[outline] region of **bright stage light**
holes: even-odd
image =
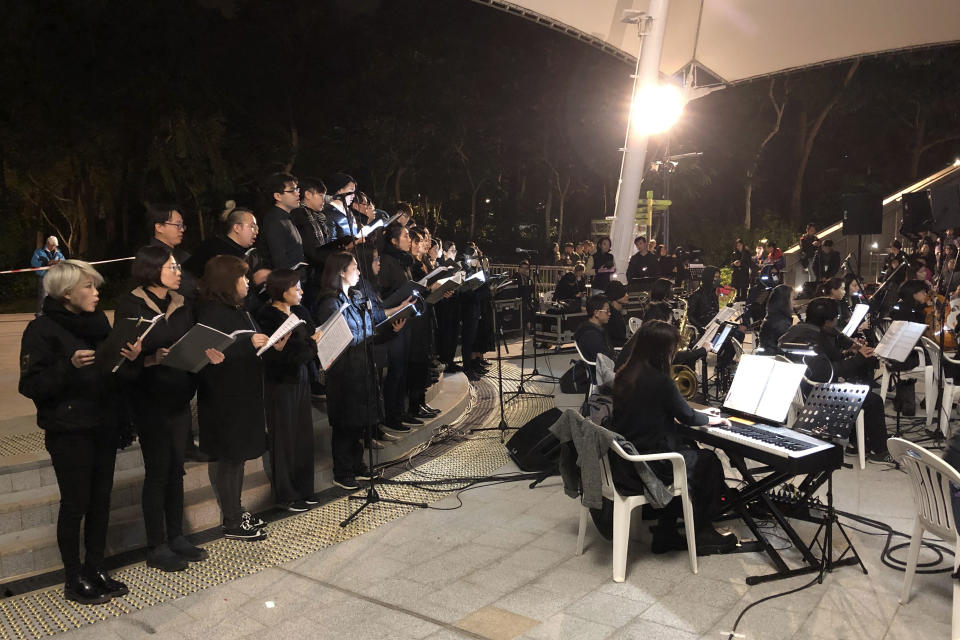
[[[650,135],[664,132],[674,125],[679,119],[685,106],[685,100],[680,90],[672,85],[655,85],[643,88],[638,91],[633,107],[632,119],[633,125],[639,133]]]

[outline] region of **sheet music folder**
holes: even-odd
[[[870,306],[866,304],[857,304],[853,310],[850,319],[845,327],[843,328],[842,333],[848,337],[851,337],[863,321],[870,308]]]
[[[724,401],[723,408],[734,416],[751,421],[785,425],[791,404],[802,381],[807,365],[780,361],[770,356],[746,355],[741,356],[732,384]]]
[[[875,349],[874,354],[879,357],[898,362],[904,362],[928,327],[924,324],[900,320],[892,322],[884,335]]]
[[[171,346],[168,355],[161,360],[162,365],[194,373],[198,372],[210,362],[204,351],[211,348],[222,352],[239,339],[246,334],[254,334],[253,330],[238,330],[228,334],[203,324],[197,323],[175,343]]]

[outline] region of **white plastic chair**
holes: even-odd
[[[907,564],[900,601],[905,606],[909,601],[923,535],[926,530],[948,543],[954,543],[954,573],[960,566],[960,549],[957,544],[958,536],[957,524],[954,518],[952,499],[953,487],[960,487],[960,473],[941,459],[924,448],[899,438],[890,438],[887,443],[891,456],[897,460],[910,479],[917,513],[915,518],[907,560]],[[953,583],[952,625],[952,638],[960,639],[960,583],[954,578]]]
[[[924,377],[925,389],[924,401],[926,417],[926,425],[928,430],[932,425],[939,387],[939,382],[941,350],[938,344],[926,336],[921,336],[921,345],[924,347],[927,358],[927,365],[924,371]]]
[[[590,383],[587,391],[586,398],[590,397],[594,391],[596,386],[596,361],[591,361],[586,359],[581,352],[578,344],[574,340],[574,344],[577,354],[581,361],[588,365],[590,373]]]
[[[640,327],[642,323],[642,319],[635,317],[630,317],[628,320],[628,338],[635,334]]]
[[[621,496],[614,486],[608,458],[604,454],[600,459],[602,486],[602,495],[612,501],[614,512],[613,537],[613,581],[622,583],[625,579],[631,515],[634,509],[648,503],[647,499],[644,495],[632,496]],[[665,453],[642,455],[628,455],[618,443],[613,442],[610,450],[630,462],[669,460],[673,468],[673,483],[670,488],[674,496],[680,496],[682,501],[683,515],[690,565],[694,575],[698,572],[693,514],[687,483],[687,479],[684,458],[678,453]],[[589,508],[581,506],[576,555],[582,555],[587,522],[590,518]]]

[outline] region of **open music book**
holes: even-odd
[[[486,273],[481,269],[466,277],[463,281],[462,288],[466,291],[471,291],[476,289],[483,285],[486,281]]]
[[[902,321],[893,321],[875,349],[874,354],[879,357],[898,362],[904,362],[911,352],[927,328],[926,324]]]
[[[454,272],[455,268],[448,266],[439,266],[428,274],[423,278],[417,281],[418,284],[424,287],[428,287],[442,278]]]
[[[463,272],[458,272],[447,278],[442,278],[436,281],[442,285],[425,296],[426,303],[435,304],[442,300],[445,293],[449,291],[455,291],[461,287],[464,281],[464,276]]]
[[[125,359],[121,352],[126,346],[144,338],[153,328],[158,320],[164,317],[163,313],[151,318],[121,318],[115,319],[113,328],[107,339],[103,341],[97,350],[95,357],[95,361],[105,372],[114,373],[119,369]]]
[[[787,417],[791,403],[795,396],[806,370],[806,365],[779,361],[771,357],[752,355],[743,355],[740,360],[734,378],[723,405],[724,409],[783,424]]]
[[[267,343],[257,351],[257,355],[260,356],[284,337],[291,332],[298,326],[305,323],[305,321],[292,312],[287,318],[268,339]]]
[[[321,325],[320,330],[322,334],[317,343],[317,354],[323,369],[327,370],[351,343],[353,339],[353,334],[343,314],[343,310],[350,303],[345,303],[329,318]]]
[[[171,346],[168,355],[162,359],[160,364],[173,368],[197,373],[210,362],[205,352],[211,348],[222,352],[239,339],[249,338],[249,334],[256,333],[251,329],[243,329],[227,334],[206,325],[198,323]]]
[[[382,300],[382,304],[385,309],[393,308],[402,305],[411,296],[423,297],[428,294],[428,289],[416,282],[412,281],[407,281],[389,296]]]

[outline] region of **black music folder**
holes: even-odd
[[[239,330],[227,334],[208,326],[197,323],[172,346],[168,354],[160,363],[166,366],[190,372],[197,373],[210,362],[204,351],[211,348],[222,352],[239,339],[249,338],[248,334],[256,333],[251,329]]]
[[[429,290],[416,282],[412,281],[408,281],[399,287],[396,291],[386,298],[382,300],[382,306],[386,309],[400,306],[412,295],[422,298]]]
[[[121,349],[145,337],[154,326],[159,319],[164,317],[164,313],[151,318],[115,318],[113,329],[107,338],[98,348],[95,357],[95,362],[106,373],[115,373],[120,367],[125,359],[121,353]]]
[[[419,316],[420,312],[416,309],[417,301],[414,301],[403,306],[392,315],[388,317],[383,321],[377,324],[375,328],[375,334],[378,336],[387,335],[393,332],[392,324],[397,321],[413,317]]]

